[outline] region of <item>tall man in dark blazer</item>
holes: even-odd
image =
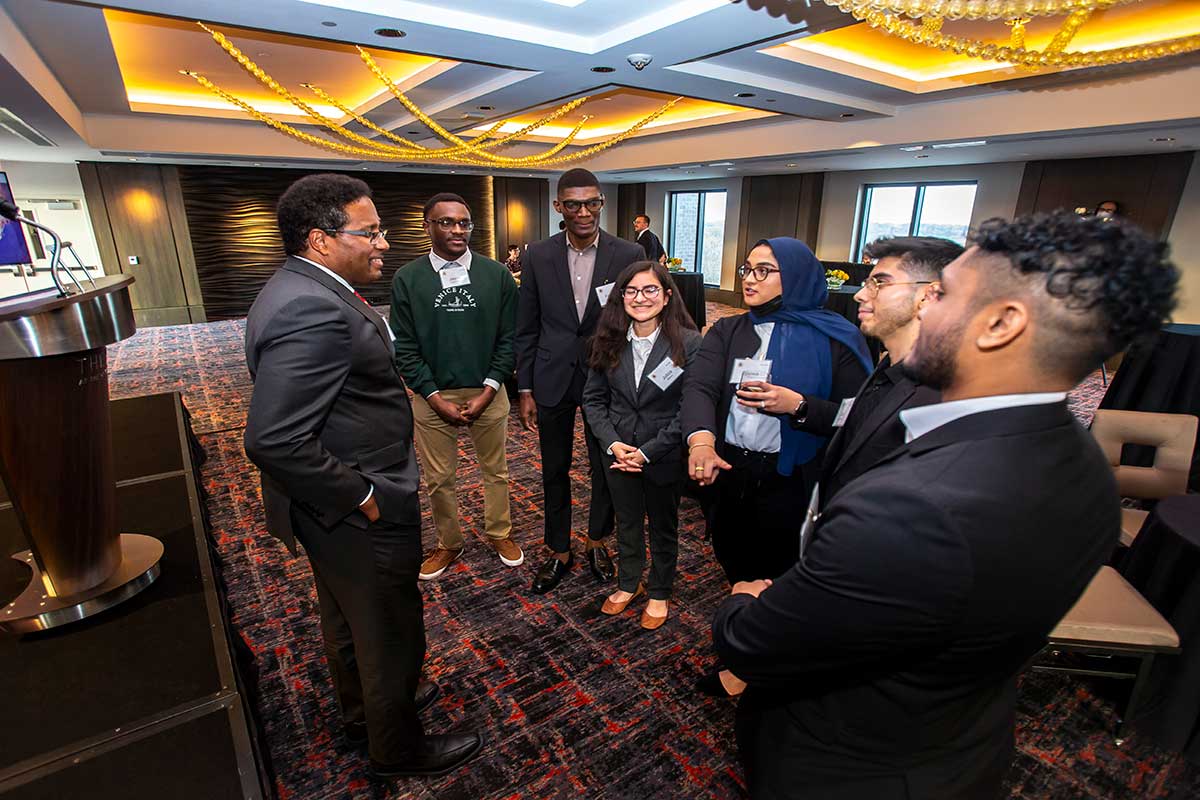
[[[292,184],[277,204],[278,221],[288,259],[261,290],[247,318],[246,355],[254,386],[244,439],[247,456],[262,470],[264,506],[268,530],[294,551],[297,538],[308,554],[316,584],[325,648],[348,738],[353,743],[369,742],[372,769],[382,777],[442,774],[471,758],[480,748],[479,735],[424,735],[417,714],[437,696],[436,686],[419,681],[426,643],[417,573],[421,558],[418,466],[412,452],[412,412],[403,382],[393,364],[392,334],[387,325],[351,287],[379,279],[388,243],[366,183],[344,175],[311,175]]]
[[[644,251],[646,260],[662,263],[666,261],[666,254],[659,238],[650,228],[651,220],[649,216],[643,213],[636,216],[633,224],[636,243],[640,245]]]
[[[749,685],[740,702],[735,726],[752,798],[996,799],[1013,753],[1015,678],[1113,550],[1119,530],[1119,505],[1111,470],[1096,443],[1066,410],[1065,393],[1109,356],[1160,325],[1173,306],[1177,272],[1164,258],[1165,247],[1130,226],[1058,213],[983,223],[973,247],[944,270],[936,301],[924,308],[918,342],[903,363],[920,383],[942,391],[943,403],[901,411],[908,442],[842,489],[823,511],[801,562],[777,580],[738,582],[714,619],[714,642],[723,662]]]
[[[916,384],[902,369],[902,363],[916,341],[920,326],[918,312],[934,298],[943,268],[961,255],[964,248],[949,240],[931,237],[884,237],[868,245],[863,254],[876,263],[854,298],[858,305],[859,330],[882,341],[886,354],[854,398],[840,403],[818,398],[804,398],[791,420],[795,428],[831,438],[820,469],[817,508],[823,508],[838,490],[904,442],[905,429],[898,415],[902,409],[937,403],[941,396],[933,389]]]
[[[517,372],[521,422],[527,430],[538,430],[542,460],[545,513],[545,543],[552,553],[535,575],[531,591],[544,594],[557,586],[573,564],[571,549],[571,492],[569,472],[572,457],[576,412],[580,407],[587,374],[587,347],[603,305],[619,273],[632,262],[644,259],[641,247],[601,231],[598,217],[605,201],[594,174],[579,168],[566,171],[559,179],[554,207],[563,217],[564,231],[528,246],[523,262],[516,337]],[[611,580],[615,572],[603,540],[613,529],[613,510],[598,442],[585,424],[584,429],[590,467],[591,499],[589,512],[587,558],[596,580]]]

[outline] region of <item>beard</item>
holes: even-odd
[[[943,391],[953,384],[956,373],[957,362],[956,358],[967,326],[963,321],[943,333],[934,332],[923,326],[912,349],[901,364],[901,369],[911,380],[938,391]]]
[[[885,339],[908,324],[912,322],[916,315],[914,309],[893,308],[876,309],[873,313],[873,318],[869,324],[860,326],[864,334],[880,339]]]

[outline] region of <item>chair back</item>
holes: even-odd
[[[1098,409],[1093,419],[1091,430],[1113,468],[1119,492],[1122,496],[1145,499],[1157,499],[1185,493],[1196,439],[1198,419],[1194,415],[1159,413],[1106,409]],[[1150,467],[1122,465],[1120,461],[1122,447],[1127,444],[1155,447],[1154,465]]]

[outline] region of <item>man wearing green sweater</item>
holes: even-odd
[[[459,428],[466,428],[473,442],[483,476],[485,533],[504,565],[516,567],[524,561],[523,551],[511,538],[511,521],[505,443],[510,404],[502,384],[513,372],[518,287],[506,266],[468,249],[473,224],[469,208],[459,195],[443,192],[432,197],[424,206],[424,229],[433,245],[430,253],[398,269],[393,279],[390,323],[395,335],[395,361],[408,387],[415,393],[413,407],[415,440],[421,454],[437,537],[437,546],[420,566],[420,580],[437,579],[462,553],[464,542],[457,508],[456,479]]]

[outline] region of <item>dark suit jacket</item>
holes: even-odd
[[[940,393],[913,381],[885,357],[863,384],[855,398],[855,403],[843,425],[835,429],[833,424],[841,403],[815,398],[810,399],[804,423],[791,420],[794,428],[822,436],[831,436],[820,470],[820,509],[824,508],[840,489],[904,443],[905,428],[898,415],[901,410],[940,402]],[[883,393],[874,398],[867,412],[859,402],[870,390]],[[891,381],[876,389],[870,389],[879,374],[886,372]]]
[[[636,238],[636,243],[641,246],[645,254],[645,259],[657,262],[662,255],[666,254],[659,238],[648,228],[642,231]]]
[[[393,361],[393,350],[383,319],[330,276],[304,261],[290,257],[261,290],[248,315],[246,330],[246,359],[254,384],[244,437],[247,456],[262,470],[264,507],[269,531],[295,551],[291,519],[293,505],[328,530],[343,522],[365,529],[369,521],[357,508],[372,487],[383,520],[394,523],[419,521],[417,460],[410,458],[413,426],[409,399]]]
[[[1059,402],[978,413],[947,423],[895,451],[835,496],[815,528],[803,560],[758,596],[732,595],[717,609],[713,638],[723,664],[750,684],[737,709],[739,743],[754,798],[927,798],[941,800],[994,797],[1013,754],[1015,676],[1078,597],[1116,544],[1120,521],[1115,481],[1099,446]]]
[[[632,345],[627,344],[616,368],[607,371],[591,369],[583,396],[584,417],[605,452],[616,441],[640,448],[649,460],[642,473],[652,482],[662,485],[683,479],[682,454],[679,414],[684,379],[700,347],[702,337],[696,330],[684,330],[685,372],[663,391],[648,375],[671,353],[666,337],[660,334],[651,350],[639,385],[635,387]]]
[[[736,388],[730,381],[734,359],[752,357],[762,344],[747,313],[718,320],[707,332],[693,366],[685,376],[684,394],[681,411],[681,421],[683,440],[697,431],[706,430],[715,434],[717,452],[724,457],[726,446],[724,438],[728,416]],[[836,401],[853,395],[863,383],[866,373],[856,355],[842,343],[831,339],[832,382],[829,399]]]
[[[593,333],[601,308],[594,288],[614,281],[621,271],[630,264],[643,259],[643,252],[639,246],[600,231],[589,298],[582,321],[577,317],[567,261],[567,234],[563,232],[530,245],[524,254],[515,342],[517,361],[517,380],[519,390],[532,390],[537,404],[553,407],[561,402],[578,374],[581,387],[586,374],[588,340]]]

